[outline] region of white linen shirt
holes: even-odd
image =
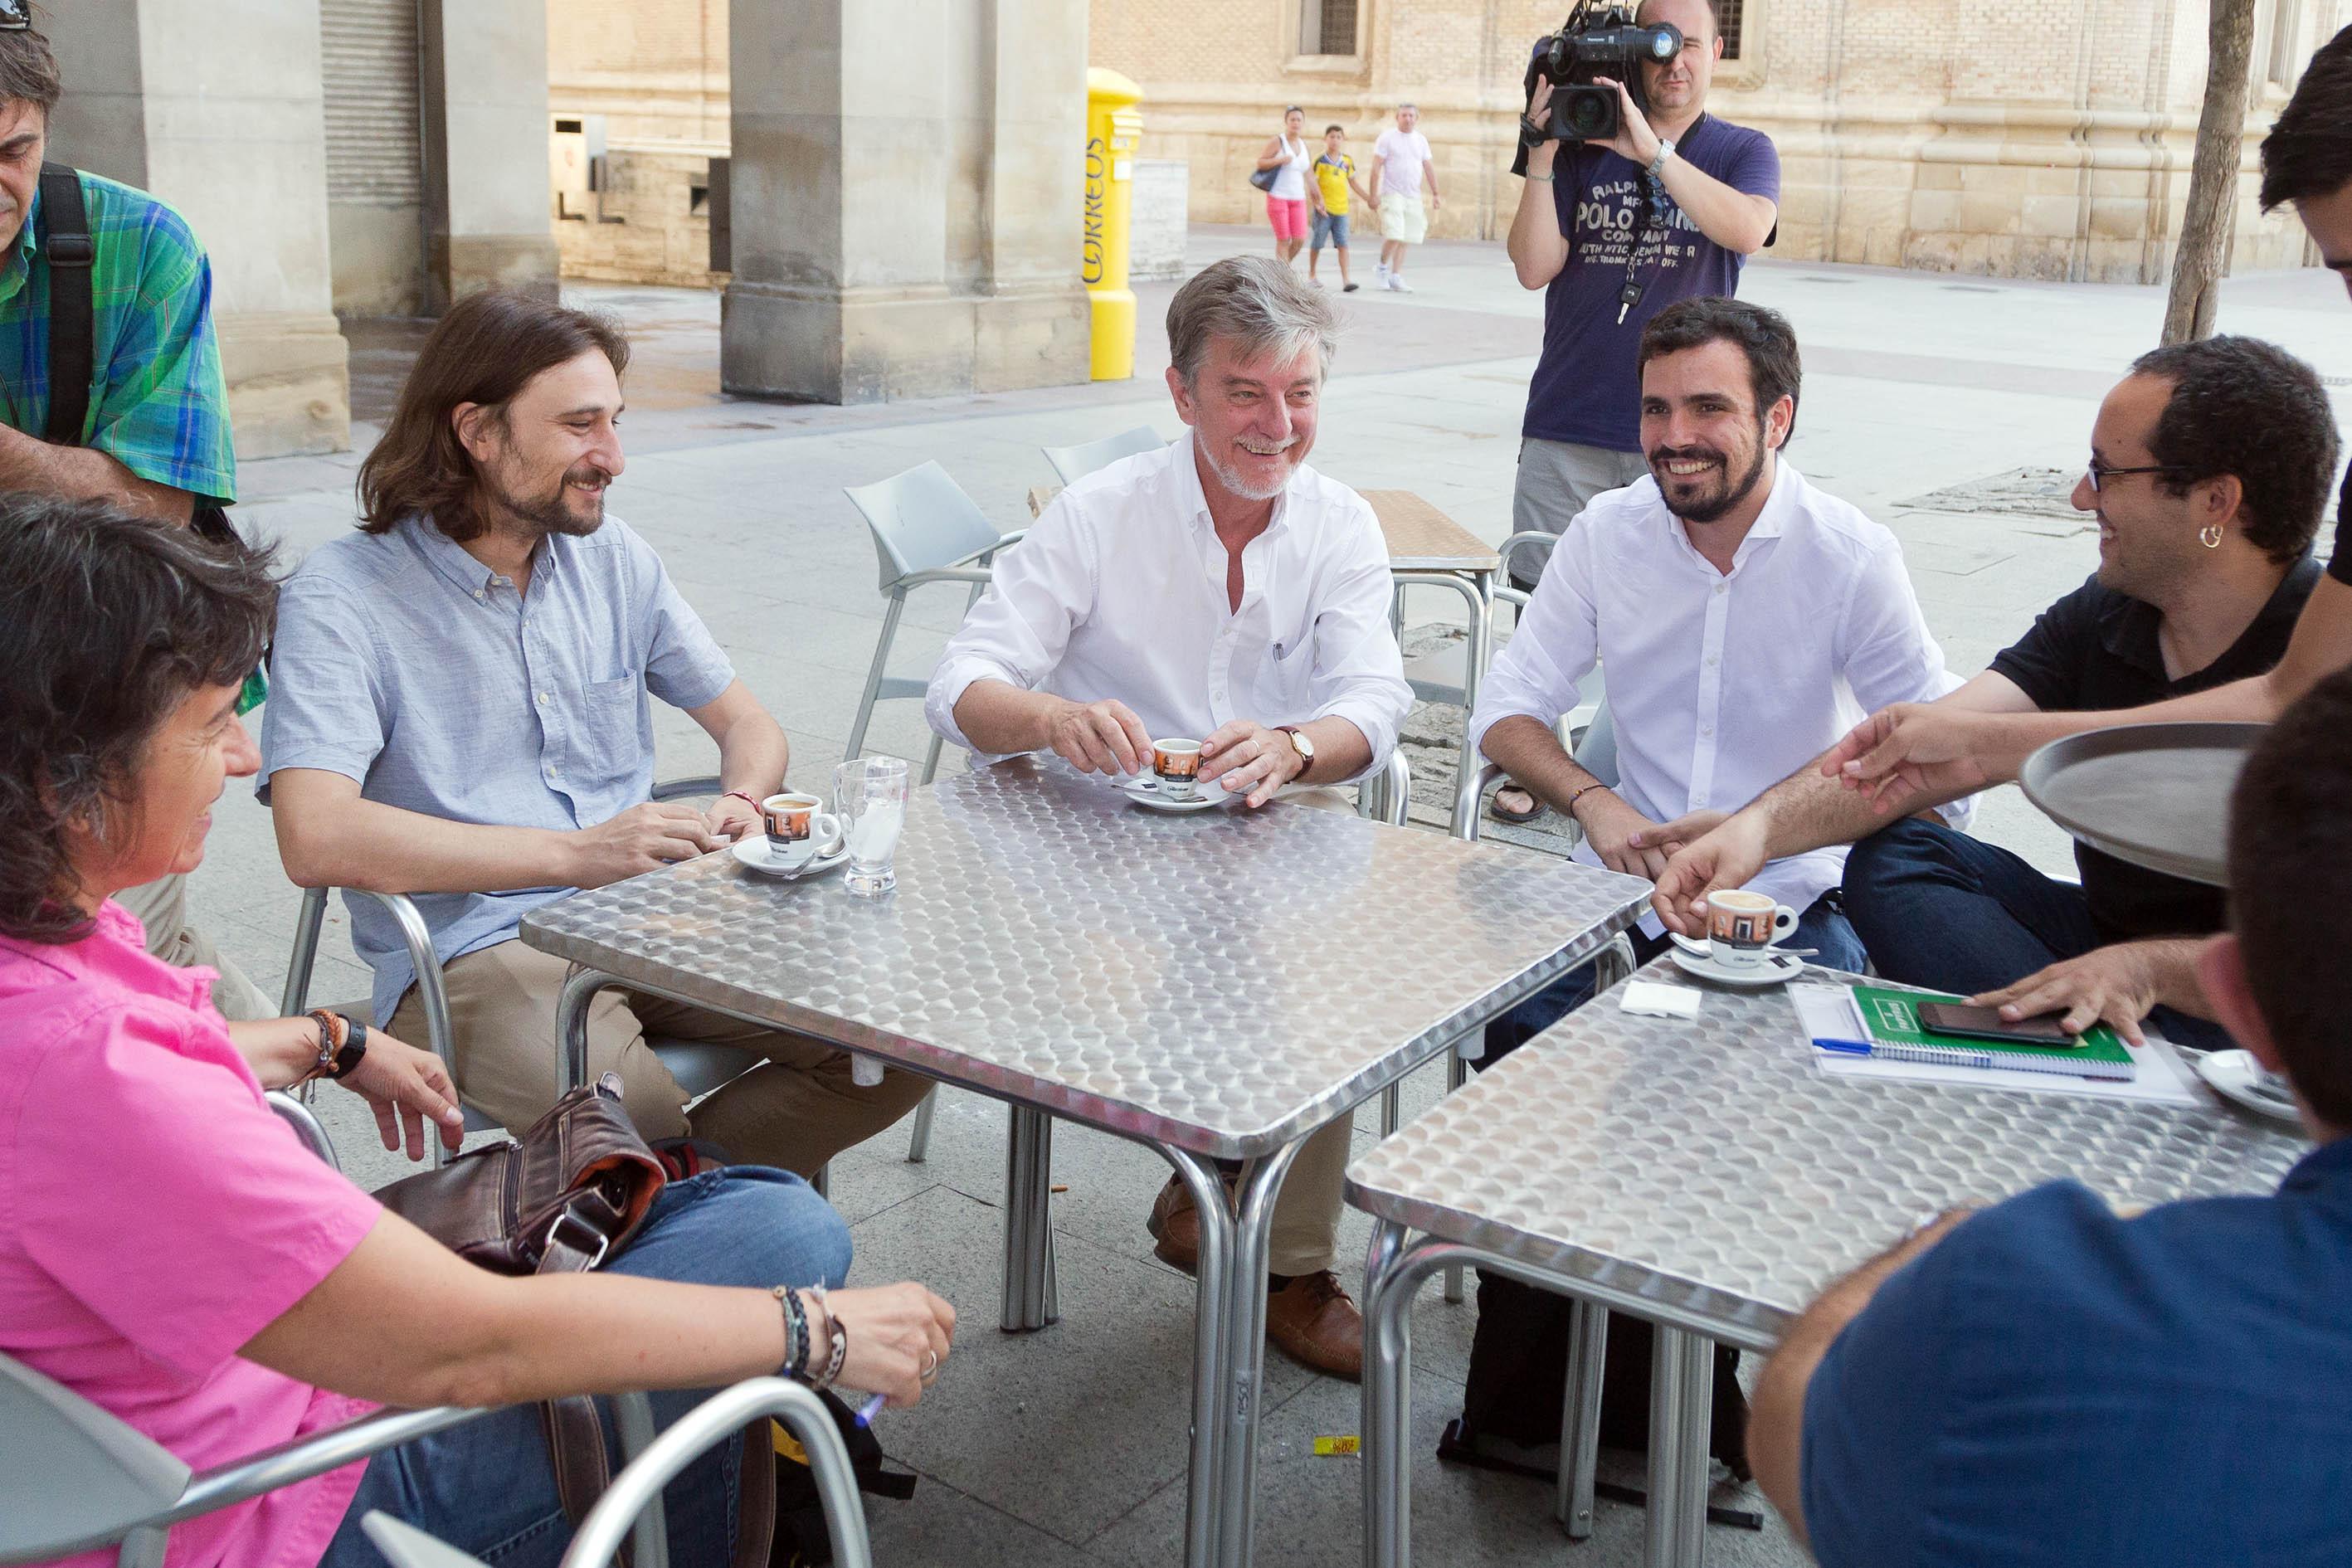
[[[1132,709],[1154,738],[1202,738],[1236,718],[1272,727],[1339,716],[1356,725],[1371,747],[1370,773],[1386,764],[1412,698],[1388,617],[1392,584],[1386,544],[1371,508],[1358,493],[1301,464],[1275,502],[1270,525],[1243,548],[1240,608],[1228,611],[1227,553],[1211,521],[1189,434],[1166,447],[1112,464],[1064,489],[1019,543],[997,558],[992,584],[950,641],[927,691],[926,714],[934,731],[988,763],[954,722],[954,707],[973,682],[990,679],[1087,703],[1114,699]]]
[[[1572,522],[1550,558],[1518,628],[1482,683],[1469,737],[1475,750],[1498,721],[1525,714],[1549,726],[1577,703],[1577,681],[1601,663],[1616,733],[1620,797],[1657,823],[1705,807],[1734,811],[1821,753],[1864,715],[1895,701],[1927,702],[1958,687],[1921,616],[1895,536],[1851,505],[1813,489],[1784,458],[1763,510],[1722,574],[1694,546],[1651,477],[1598,497]],[[1841,845],[1771,860],[1748,886],[1801,912],[1842,879],[1845,850]],[[1964,826],[1972,800],[1942,808],[1947,820]],[[1579,842],[1576,858],[1600,865],[1589,843]]]

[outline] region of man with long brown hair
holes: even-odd
[[[313,552],[283,588],[263,731],[263,785],[287,870],[298,883],[414,893],[445,970],[461,1096],[508,1126],[525,1126],[555,1099],[556,1002],[568,965],[517,941],[518,921],[531,908],[707,851],[760,828],[757,802],[782,786],[788,744],[639,535],[604,512],[604,491],[625,466],[617,430],[628,344],[611,321],[514,291],[489,290],[459,301],[428,336],[385,434],[360,470],[361,531]],[[804,1037],[754,1027],[654,998],[607,991],[590,1009],[590,1072],[619,1071],[632,1118],[655,1140],[688,1131],[682,1091],[645,1042],[646,1032],[743,1046],[772,1060],[698,1103],[690,1129],[743,1159],[807,1173],[912,1109],[926,1084],[893,1071],[876,1088],[855,1085],[847,1055]],[[648,693],[688,711],[719,745],[723,796],[709,810],[649,801],[655,754]],[[369,900],[351,901],[352,943],[375,971],[374,1016],[397,1034],[425,1037],[412,968],[391,919]]]

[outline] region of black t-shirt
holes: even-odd
[[[2348,466],[2340,496],[2333,556],[2327,567],[2327,574],[2347,585],[2352,585],[2352,541],[2347,538],[2347,517],[2352,517],[2352,468]]]
[[[2235,644],[2204,668],[2173,681],[2167,677],[2158,638],[2160,615],[2153,606],[2101,585],[2095,576],[2043,612],[2025,637],[1993,658],[1991,669],[2011,680],[2042,711],[2103,710],[2135,708],[2265,673],[2283,658],[2302,607],[2322,574],[2317,559],[2307,554],[2288,574]],[[2222,890],[2141,868],[2078,844],[2075,856],[2091,916],[2104,942],[2209,933],[2226,924]],[[2339,550],[2336,570],[2352,570]]]

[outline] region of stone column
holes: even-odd
[[[847,404],[1087,381],[1089,314],[1077,268],[1082,224],[1087,0],[798,0],[793,5],[736,5],[730,14],[733,279],[723,299],[722,384],[733,393]]]
[[[238,456],[246,459],[349,447],[348,351],[333,315],[327,231],[319,15],[316,7],[259,0],[110,0],[107,5],[54,6],[44,20],[64,75],[65,95],[53,117],[50,157],[149,191],[181,212],[208,251],[214,271],[214,304]]]
[[[558,287],[559,255],[551,229],[547,6],[544,0],[423,0],[420,20],[424,138],[427,310],[437,314],[457,297],[491,284],[519,286],[553,298]]]

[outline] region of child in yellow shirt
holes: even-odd
[[[1334,247],[1345,293],[1360,288],[1349,278],[1350,190],[1370,203],[1370,195],[1355,179],[1355,165],[1344,150],[1346,136],[1341,125],[1327,126],[1326,151],[1313,164],[1314,180],[1309,189],[1313,210],[1309,260],[1309,281],[1321,286],[1316,272],[1321,250],[1328,239]]]

